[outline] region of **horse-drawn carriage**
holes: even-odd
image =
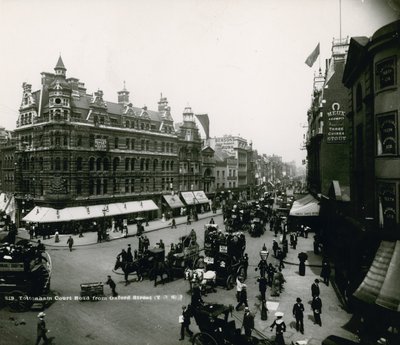
[[[168,258],[172,273],[174,277],[182,277],[186,268],[195,268],[199,257],[200,250],[199,245],[196,240],[192,235],[187,236],[183,236],[179,238],[179,243],[175,246],[173,251],[168,254]]]
[[[37,301],[44,301],[48,299],[44,298],[50,291],[50,283],[52,266],[50,257],[45,251],[41,252],[27,243],[12,245],[4,244],[0,246],[0,297],[4,299],[11,309],[17,311],[24,311],[28,309]]]
[[[121,268],[124,273],[126,285],[129,283],[128,278],[129,273],[136,273],[138,277],[138,280],[142,280],[146,276],[148,276],[150,280],[154,280],[154,285],[158,284],[157,283],[157,277],[161,277],[162,282],[164,277],[162,276],[167,275],[168,280],[172,278],[170,267],[165,260],[165,249],[161,248],[151,248],[146,251],[140,256],[132,262],[126,261],[121,261],[121,257],[118,257],[115,265],[114,270]]]
[[[200,332],[195,334],[192,339],[192,344],[205,345],[267,345],[271,343],[266,340],[261,340],[252,336],[251,338],[241,334],[241,328],[237,328],[234,319],[229,320],[229,314],[231,314],[232,316],[233,306],[227,306],[220,304],[205,304],[195,307],[191,307],[190,312],[199,328]]]
[[[260,218],[255,217],[254,219],[253,217],[252,223],[249,230],[249,234],[253,237],[259,237],[264,234],[265,230],[265,226],[263,222]]]
[[[216,284],[224,286],[228,289],[233,288],[237,277],[240,276],[246,277],[247,266],[247,262],[244,257],[246,242],[244,234],[240,232],[232,233],[225,233],[215,228],[211,228],[208,224],[205,227],[205,235],[204,246],[205,256],[204,261],[208,270],[216,271]]]

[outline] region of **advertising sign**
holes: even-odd
[[[96,138],[95,141],[95,149],[98,150],[106,150],[107,148],[107,141],[106,139]]]
[[[345,118],[346,112],[340,110],[340,104],[336,102],[332,104],[332,110],[327,113],[327,133],[326,137],[327,143],[332,144],[337,144],[346,143],[347,139],[345,131]]]
[[[395,77],[396,76],[395,69],[396,61],[394,56],[390,58],[377,63],[376,66],[376,89],[378,90],[395,85],[396,82]]]
[[[385,115],[381,115],[377,117],[377,155],[397,155],[397,133],[396,118],[395,113]]]
[[[381,183],[379,186],[379,220],[381,225],[386,229],[391,229],[395,228],[396,224],[396,183]]]

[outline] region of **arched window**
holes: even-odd
[[[60,146],[61,144],[61,137],[59,132],[56,132],[55,135],[55,144],[56,146]]]
[[[125,124],[126,128],[128,128],[130,127],[130,121],[128,120],[126,120],[126,126]]]
[[[134,192],[135,190],[135,179],[131,179],[131,192]]]
[[[131,149],[134,150],[135,150],[135,139],[131,139]]]
[[[96,184],[96,195],[97,195],[101,194],[101,179],[97,179]]]
[[[130,147],[130,139],[128,138],[126,138],[126,149],[129,149]]]
[[[95,162],[94,156],[93,158],[92,156],[89,160],[89,170],[92,171],[94,170]]]
[[[170,166],[170,170],[173,171],[174,171],[174,161],[171,161]]]
[[[104,158],[103,161],[103,169],[106,171],[110,170],[109,169],[109,160],[108,158]]]
[[[166,143],[166,147],[165,145],[166,152],[169,152],[169,143]]]
[[[161,164],[161,171],[165,171],[165,161],[162,161]]]
[[[133,171],[135,168],[136,160],[137,159],[133,158],[131,160],[131,170]]]
[[[55,170],[61,170],[61,159],[60,157],[56,157],[55,160]]]
[[[108,179],[106,178],[104,179],[103,180],[103,194],[107,194],[108,192]]]
[[[150,163],[150,159],[146,159],[146,164],[145,162],[146,166],[146,169],[144,170],[148,171],[149,169]]]
[[[130,164],[130,160],[131,159],[127,158],[125,160],[125,169],[126,171],[129,170]]]
[[[97,171],[101,170],[101,166],[102,160],[101,158],[97,158],[96,163],[96,169]]]
[[[82,169],[82,164],[83,160],[82,157],[78,157],[77,160],[76,169],[79,171],[83,170]]]
[[[158,161],[156,158],[153,162],[153,171],[156,171],[158,167]]]
[[[116,171],[119,165],[120,161],[118,157],[115,157],[113,160],[113,171]]]
[[[129,186],[129,182],[130,180],[129,179],[125,179],[125,193],[128,193],[130,188]]]
[[[143,157],[140,161],[140,170],[143,171],[144,170],[145,160]]]
[[[166,161],[165,166],[165,170],[167,171],[171,170],[169,169],[170,167],[170,162],[168,161]]]
[[[69,159],[65,158],[63,160],[63,169],[64,171],[68,170],[68,160]]]

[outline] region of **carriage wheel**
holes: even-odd
[[[229,275],[226,280],[226,286],[227,290],[231,290],[234,286],[234,282],[235,283],[233,275]]]
[[[207,333],[198,333],[196,334],[195,334],[192,340],[192,344],[195,345],[218,345],[217,341],[209,334]]]
[[[10,293],[7,297],[7,302],[11,310],[16,311],[24,311],[28,310],[32,303],[32,301],[28,299],[27,295],[21,291],[17,290],[15,290]]]

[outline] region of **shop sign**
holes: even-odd
[[[219,248],[219,252],[222,253],[227,253],[228,251],[228,247],[225,245],[220,245]]]
[[[390,114],[378,116],[377,121],[377,155],[393,155],[397,154],[397,134],[396,117],[394,113]]]
[[[345,131],[345,111],[341,111],[339,103],[336,102],[332,104],[332,110],[327,113],[327,135],[326,137],[327,143],[333,144],[337,144],[346,143],[347,139]]]
[[[97,138],[95,140],[95,148],[96,150],[100,150],[103,151],[107,149],[107,139]]]

